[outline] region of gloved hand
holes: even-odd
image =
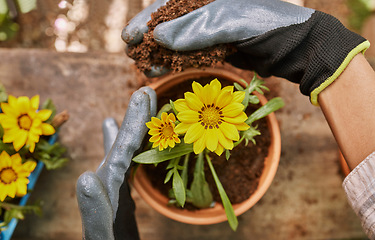
[[[148,130],[145,124],[156,114],[156,93],[150,87],[143,87],[134,93],[131,97],[125,117],[119,130],[113,119],[106,119],[103,124],[104,146],[106,157],[95,173],[89,171],[82,174],[77,181],[77,198],[82,219],[83,239],[92,240],[108,240],[121,239],[132,240],[139,239],[138,231],[134,213],[135,209],[135,204],[130,194],[130,190],[127,181],[132,158],[136,151],[140,149],[144,138]]]
[[[333,16],[311,9],[298,6],[278,0],[234,0],[229,2],[225,0],[217,0],[181,17],[158,25],[154,30],[155,41],[166,48],[178,51],[188,51],[200,49],[222,43],[231,43],[237,48],[238,52],[230,56],[226,60],[235,66],[246,69],[255,70],[261,77],[267,77],[272,75],[284,78],[299,84],[302,93],[311,97],[311,102],[317,105],[317,95],[333,82],[341,73],[355,55],[366,50],[370,43],[360,36],[348,30]],[[122,38],[129,44],[139,43],[142,39],[143,33],[147,31],[147,23],[150,19],[150,13],[166,2],[157,0],[153,5],[143,11],[133,19],[123,31]]]

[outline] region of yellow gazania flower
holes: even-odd
[[[149,141],[154,143],[152,147],[154,148],[158,146],[160,151],[168,147],[168,146],[172,148],[175,146],[175,143],[180,143],[180,138],[179,140],[178,136],[175,131],[175,123],[176,119],[174,114],[172,113],[168,114],[164,112],[163,112],[161,116],[161,119],[155,118],[157,117],[152,117],[150,122],[146,123],[146,125],[150,130],[148,133],[152,136]]]
[[[4,201],[4,199],[8,196],[12,198],[16,196],[21,197],[19,196],[24,196],[27,192],[27,185],[29,182],[28,177],[33,170],[34,170],[36,166],[36,162],[32,161],[28,161],[22,165],[22,159],[18,153],[11,156],[9,156],[7,152],[3,151],[0,155],[0,201]]]
[[[220,156],[225,149],[233,149],[233,141],[239,141],[239,131],[247,130],[249,127],[245,122],[248,116],[244,112],[244,106],[242,102],[245,96],[245,92],[241,91],[233,92],[234,86],[228,86],[221,89],[221,84],[216,78],[208,84],[204,86],[196,82],[192,83],[193,92],[187,92],[184,99],[179,99],[174,103],[175,107],[178,112],[177,118],[181,123],[176,126],[176,133],[181,134],[186,133],[184,139],[185,143],[194,143],[193,147],[195,154],[201,153],[206,148]]]
[[[42,122],[47,120],[51,115],[53,111],[45,109],[38,111],[39,103],[39,95],[32,97],[30,101],[29,97],[24,96],[17,98],[13,96],[9,95],[8,99],[8,103],[1,103],[1,108],[3,112],[0,115],[0,123],[4,130],[3,143],[13,143],[14,149],[17,151],[25,145],[29,145],[29,151],[34,153],[35,143],[39,142],[40,135],[51,135],[55,133],[54,127],[49,124]]]

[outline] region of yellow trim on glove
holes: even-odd
[[[351,51],[349,53],[342,63],[332,76],[331,76],[324,81],[320,86],[316,88],[311,92],[310,99],[311,103],[316,106],[319,106],[318,100],[318,96],[320,92],[321,92],[337,79],[356,55],[361,52],[364,53],[370,46],[370,42],[368,41],[364,41],[356,47]]]

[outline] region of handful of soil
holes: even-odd
[[[144,34],[143,41],[137,45],[129,46],[128,51],[128,56],[134,59],[135,63],[139,70],[144,71],[150,70],[152,66],[161,66],[165,68],[170,69],[175,72],[184,70],[186,68],[192,67],[196,68],[201,67],[213,67],[219,63],[223,63],[226,57],[236,51],[234,47],[228,44],[221,44],[200,50],[192,51],[173,51],[165,48],[159,45],[154,41],[153,34],[154,28],[159,24],[182,16],[207,4],[215,0],[171,0],[151,15],[151,20],[147,23],[149,31]]]

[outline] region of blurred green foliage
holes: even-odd
[[[347,2],[348,6],[352,13],[351,14],[349,18],[349,23],[352,28],[357,31],[361,31],[364,22],[371,14],[373,10],[371,5],[373,0],[347,0]]]
[[[15,18],[16,18],[18,14],[23,14],[31,11],[36,8],[36,0],[0,0],[0,41],[5,41],[14,37],[19,29],[19,25],[15,22]]]

